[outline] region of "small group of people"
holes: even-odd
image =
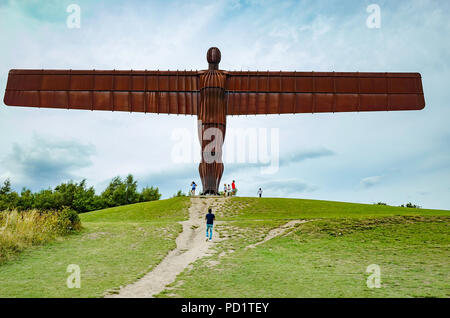
[[[230,184],[224,184],[224,189],[223,193],[225,197],[228,196],[232,196],[236,195],[237,191],[236,184],[235,185],[235,180],[233,180],[230,187]]]

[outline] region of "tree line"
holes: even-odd
[[[78,183],[73,181],[62,183],[51,190],[51,188],[37,192],[33,192],[29,189],[25,188],[19,193],[12,190],[10,179],[6,179],[0,189],[0,211],[9,210],[16,210],[20,211],[36,209],[40,211],[57,210],[68,208],[80,213],[111,207],[143,202],[159,200],[161,196],[158,187],[145,187],[139,192],[137,188],[137,182],[131,173],[127,177],[123,178],[117,177],[113,178],[105,190],[100,195],[96,195],[94,187],[88,187],[85,179]]]

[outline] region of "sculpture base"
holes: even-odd
[[[219,190],[219,183],[221,179],[223,173],[224,167],[223,163],[210,163],[202,162],[199,166],[199,171],[203,187],[202,195],[218,195],[219,193],[218,188]]]

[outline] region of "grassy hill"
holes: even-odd
[[[102,297],[105,291],[133,282],[142,276],[163,259],[169,250],[175,247],[175,239],[183,227],[176,222],[186,219],[190,199],[184,198],[173,199],[135,204],[81,214],[80,217],[84,228],[81,233],[62,238],[55,242],[46,245],[31,248],[22,253],[14,260],[0,266],[0,297]],[[82,279],[81,288],[68,289],[66,285],[66,280],[69,275],[66,271],[69,264],[76,264],[80,266]]]
[[[298,219],[351,218],[376,218],[392,216],[450,216],[450,211],[444,210],[416,209],[381,205],[352,203],[328,201],[301,199],[267,198],[242,198],[236,197],[227,202],[226,208],[226,212],[223,216],[225,220],[244,219]]]
[[[218,219],[228,221],[218,226],[229,239],[217,244],[217,254],[197,261],[192,271],[183,272],[169,289],[158,296],[175,295],[181,297],[450,297],[450,231],[450,211],[417,209],[313,200],[259,198],[232,198],[218,213]],[[251,250],[244,247],[263,239],[268,232],[292,219],[308,220],[285,235],[273,239]],[[370,274],[365,271],[370,264],[379,264],[381,271],[381,289],[368,289],[366,282]]]
[[[177,296],[186,297],[449,297],[450,211],[417,209],[311,200],[258,198],[230,198],[216,214],[219,222],[216,226],[225,240],[215,243],[216,254],[195,261],[193,268],[180,274],[169,289],[161,293],[159,297]],[[105,292],[133,282],[142,276],[163,259],[167,252],[175,247],[175,239],[181,230],[181,225],[177,223],[188,217],[189,198],[174,198],[153,202],[142,203],[97,211],[80,215],[84,229],[81,233],[69,236],[47,245],[30,248],[11,261],[0,266],[0,297],[102,297]],[[262,240],[270,230],[296,219],[308,220],[283,235],[250,249],[246,247]],[[80,289],[69,289],[66,285],[68,264],[77,264],[81,267],[82,285]],[[368,289],[366,267],[371,264],[380,265],[382,289]]]

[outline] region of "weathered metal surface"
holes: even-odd
[[[306,113],[332,112],[383,111],[408,110],[419,110],[424,108],[425,104],[420,73],[370,73],[296,72],[227,72],[227,115]]]
[[[210,48],[207,53],[208,70],[196,71],[158,71],[42,70],[10,70],[4,100],[5,105],[54,108],[160,113],[186,115],[197,115],[200,123],[199,135],[202,151],[202,161],[198,167],[203,186],[203,193],[217,194],[224,168],[222,161],[222,148],[226,130],[226,115],[282,114],[336,112],[419,110],[425,108],[425,102],[420,73],[367,73],[319,72],[261,72],[247,71],[235,72],[219,70],[221,55],[219,48]],[[222,134],[221,138],[206,138],[210,129],[214,129]],[[215,146],[212,154],[208,147],[212,141]],[[210,157],[215,158],[214,162],[210,162]]]
[[[188,71],[103,71],[93,70],[89,71],[37,70],[10,70],[4,101],[6,105],[15,106],[27,106],[49,108],[58,108],[96,110],[142,112],[191,115],[196,115],[200,98],[198,72]]]
[[[199,171],[202,182],[204,194],[217,194],[224,168],[222,161],[222,149],[226,131],[226,92],[225,90],[226,76],[223,72],[217,70],[220,59],[220,51],[215,48],[211,48],[208,52],[207,57],[209,64],[209,70],[200,75],[200,80],[201,100],[198,115],[199,123],[201,126],[201,132],[199,136],[202,150],[202,160],[199,166]],[[210,149],[206,146],[210,144]]]

